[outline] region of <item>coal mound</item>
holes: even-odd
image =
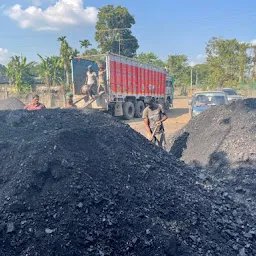
[[[192,119],[184,129],[178,133],[172,143],[170,152],[176,156],[182,158],[187,164],[195,161],[203,165],[207,165],[213,153],[224,152],[227,159],[230,164],[233,164],[246,161],[247,163],[256,161],[256,98],[250,98],[242,101],[237,101],[227,106],[220,106],[211,108],[198,116]]]
[[[210,163],[206,166],[197,166],[196,172],[198,177],[205,186],[210,187],[212,191],[217,191],[222,194],[240,204],[243,204],[245,209],[253,216],[256,217],[256,192],[255,188],[256,184],[256,162],[252,162],[249,164],[246,162],[241,162],[237,165],[231,167],[227,158],[227,155],[223,152],[219,152],[217,153],[213,153],[210,159]]]
[[[106,114],[88,111],[67,110],[17,111],[0,111],[0,164],[0,255],[9,256],[17,255],[24,256],[45,255],[49,256],[78,255],[111,255],[115,256],[124,255],[135,256],[180,255],[256,255],[256,238],[255,221],[244,208],[225,195],[209,189],[195,174],[195,170],[191,169],[168,153],[156,147],[130,128]]]
[[[25,104],[18,99],[16,98],[7,98],[9,99],[0,100],[0,110],[11,110],[24,109]]]

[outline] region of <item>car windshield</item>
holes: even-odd
[[[237,95],[236,91],[234,90],[226,89],[222,90],[228,95]]]
[[[194,96],[193,105],[195,106],[212,105],[221,105],[225,104],[225,95],[218,93],[206,93],[202,94],[198,94]]]

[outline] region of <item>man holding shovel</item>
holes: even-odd
[[[158,146],[163,148],[164,150],[166,142],[163,123],[167,118],[167,117],[161,105],[155,103],[153,98],[151,96],[147,96],[144,100],[146,107],[143,112],[143,116],[145,127],[147,131],[148,135],[148,139]]]

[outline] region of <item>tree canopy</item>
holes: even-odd
[[[11,84],[13,85],[17,92],[26,92],[30,90],[31,90],[31,86],[34,83],[33,76],[31,73],[31,70],[35,63],[33,62],[27,62],[27,58],[22,56],[13,56],[7,66],[7,74],[10,79]]]
[[[54,85],[59,84],[61,83],[63,71],[61,68],[60,63],[60,57],[54,56],[50,56],[42,57],[42,56],[38,54],[39,58],[40,58],[41,62],[39,66],[39,75],[40,77],[45,83],[48,87],[49,88]]]
[[[142,53],[138,54],[135,58],[140,61],[144,63],[148,63],[158,67],[165,68],[167,64],[163,61],[155,54],[152,52],[148,52],[150,53]]]
[[[185,55],[170,55],[169,54],[167,63],[168,63],[169,72],[173,75],[175,80],[175,84],[178,86],[185,86],[189,85],[190,81],[190,69],[188,63],[188,57]]]
[[[209,87],[233,87],[244,81],[244,76],[246,71],[247,71],[250,60],[247,54],[247,49],[249,48],[249,44],[239,42],[235,39],[226,40],[224,39],[213,37],[207,44],[206,50],[207,56],[207,61],[209,68]]]
[[[131,29],[135,22],[135,18],[128,12],[127,8],[119,6],[115,7],[114,5],[108,5],[101,8],[98,14],[98,21],[96,27],[95,39],[98,43],[99,48],[100,48],[102,53],[110,52],[121,55],[129,57],[134,57],[136,54],[136,50],[139,48],[138,41],[135,36],[132,35]]]

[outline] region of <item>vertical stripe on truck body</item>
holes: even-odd
[[[116,63],[113,58],[111,58],[110,63],[110,78],[111,86],[110,84],[111,90],[115,93],[117,93],[117,89],[116,84],[117,86],[116,75]]]
[[[148,68],[145,67],[144,71],[145,73],[145,78],[144,76],[145,82],[145,95],[149,95],[149,72]]]
[[[127,93],[128,89],[127,82],[127,64],[126,60],[123,60],[122,67],[122,80],[123,92],[126,93]]]
[[[136,63],[134,62],[132,62],[132,89],[131,87],[132,91],[132,94],[137,94],[136,85],[136,79],[137,81],[136,72]]]
[[[137,68],[138,72],[138,94],[141,95],[142,93],[141,87],[142,85],[141,80],[142,82],[141,77],[141,67],[139,64]]]
[[[133,78],[132,69],[132,65],[131,60],[128,59],[128,72],[129,76],[128,85],[128,94],[132,94],[132,88]]]
[[[117,93],[120,94],[121,94],[121,64],[118,58],[117,59],[115,63],[116,63],[116,81]]]
[[[134,92],[135,94],[139,94],[139,85],[138,87],[139,78],[138,65],[139,64],[135,63],[135,77]]]

